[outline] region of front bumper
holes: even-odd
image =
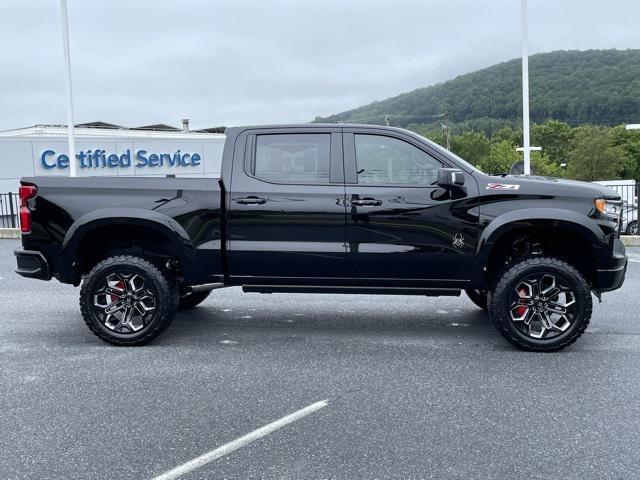
[[[25,250],[18,250],[14,251],[17,262],[17,268],[15,272],[23,277],[47,280],[51,280],[51,272],[47,261],[43,254],[37,251]]]
[[[607,292],[615,290],[621,287],[624,282],[628,263],[625,247],[621,239],[614,239],[614,246],[611,261],[607,268],[597,269],[597,283],[596,290],[600,292]]]

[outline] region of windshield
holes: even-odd
[[[429,145],[433,147],[445,155],[452,157],[458,162],[462,164],[470,170],[477,173],[484,174],[482,171],[467,161],[463,159],[451,151],[446,149],[440,145],[430,140],[425,138]]]

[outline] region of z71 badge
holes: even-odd
[[[513,184],[493,183],[489,183],[486,188],[488,190],[518,190],[520,186],[521,185]]]

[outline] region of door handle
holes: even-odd
[[[382,205],[383,202],[381,200],[370,198],[364,198],[362,199],[355,199],[351,201],[351,204],[355,206],[369,207],[378,206]]]
[[[234,201],[239,204],[254,205],[267,203],[265,199],[253,196],[242,198],[238,198]]]

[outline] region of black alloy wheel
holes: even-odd
[[[538,351],[553,351],[561,349],[574,342],[586,329],[590,320],[592,309],[591,291],[588,284],[580,272],[571,265],[559,259],[548,257],[532,257],[515,262],[502,273],[496,286],[490,297],[489,311],[496,327],[507,340],[522,349]]]
[[[155,314],[157,299],[157,293],[146,277],[138,273],[121,269],[107,275],[94,294],[94,310],[96,315],[100,317],[101,322],[109,329],[115,332],[125,334],[136,333],[152,322]]]
[[[514,325],[524,334],[535,339],[550,339],[560,335],[567,331],[575,319],[577,311],[576,296],[571,287],[564,284],[556,275],[549,273],[537,273],[525,277],[519,281],[511,293],[510,318]]]
[[[80,294],[81,311],[85,322],[94,334],[103,340],[116,345],[140,345],[146,343],[164,331],[172,321],[177,309],[175,289],[169,277],[151,262],[143,258],[131,255],[119,255],[102,260],[88,273],[84,279]]]

